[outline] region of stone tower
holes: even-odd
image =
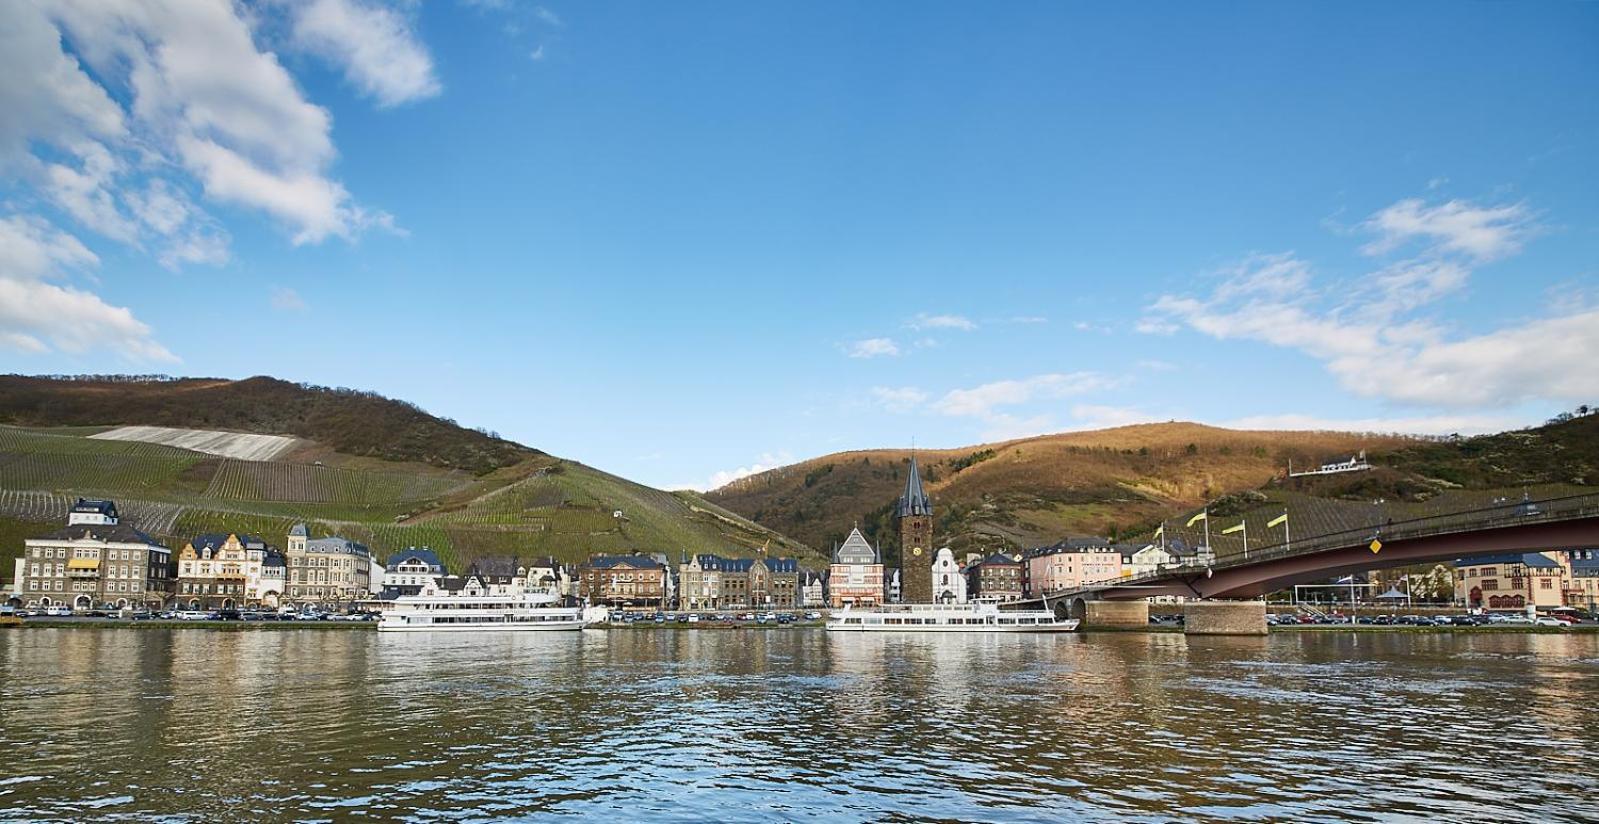
[[[908,603],[932,603],[933,521],[931,503],[923,487],[914,453],[910,462],[906,488],[898,503],[897,518],[901,555],[900,563],[901,601]]]

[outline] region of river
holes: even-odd
[[[952,636],[836,635],[816,629],[677,630],[651,629],[465,636],[308,630],[19,629],[0,632],[0,820],[520,820],[559,814],[602,820],[1260,820],[1595,820],[1599,811],[1599,635],[1277,632],[1266,638],[1187,638],[1179,634]]]

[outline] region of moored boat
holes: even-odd
[[[845,608],[833,614],[825,626],[828,631],[901,632],[1006,633],[1020,632],[1037,633],[1074,631],[1080,623],[1077,619],[1061,619],[1049,610],[1002,610],[993,601],[968,604],[903,604],[864,609]]]
[[[500,595],[467,595],[446,593],[400,597],[385,611],[376,629],[387,632],[465,632],[579,630],[590,622],[582,607],[558,607],[559,599],[552,594],[529,592]]]

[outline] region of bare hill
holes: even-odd
[[[1069,534],[1125,535],[1140,532],[1161,518],[1228,493],[1254,489],[1282,474],[1291,460],[1297,468],[1348,457],[1362,449],[1375,454],[1424,445],[1422,440],[1393,435],[1329,432],[1237,431],[1191,423],[1164,423],[1050,435],[948,450],[923,450],[916,452],[936,508],[939,539],[959,549],[1039,546]],[[841,539],[855,521],[891,550],[891,506],[904,488],[909,450],[873,450],[836,453],[751,476],[709,493],[707,499],[822,550]]]

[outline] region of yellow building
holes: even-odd
[[[1524,611],[1529,604],[1546,609],[1564,605],[1566,600],[1566,570],[1555,552],[1540,553],[1518,553],[1462,559],[1456,563],[1455,602],[1462,606],[1493,611]]]

